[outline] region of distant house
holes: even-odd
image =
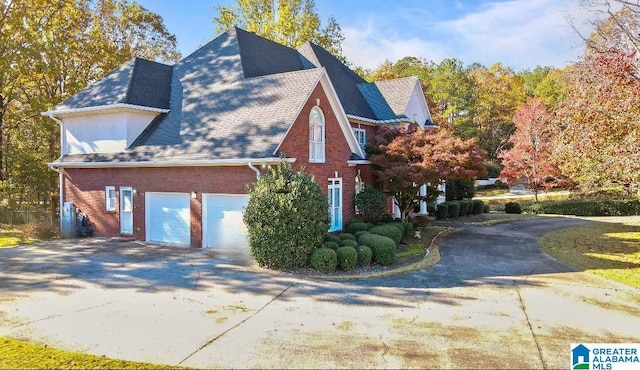
[[[129,236],[150,242],[172,243],[209,248],[235,248],[246,244],[241,211],[248,201],[247,187],[284,155],[297,168],[304,167],[315,179],[330,199],[331,231],[340,230],[354,215],[354,196],[363,184],[373,185],[374,178],[363,148],[365,143],[372,140],[379,125],[415,122],[422,126],[431,125],[432,121],[419,80],[415,77],[368,83],[321,47],[308,42],[296,51],[235,27],[172,66],[141,59],[134,59],[43,114],[59,121],[61,132],[61,157],[48,165],[60,173],[62,203],[71,202],[91,218],[96,236]]]

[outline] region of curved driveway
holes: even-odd
[[[392,277],[341,282],[322,281],[262,270],[243,260],[241,256],[218,255],[212,252],[96,241],[62,241],[0,250],[0,336],[17,338],[61,348],[124,359],[203,368],[217,367],[302,368],[566,368],[569,364],[571,342],[640,342],[640,291],[576,271],[542,253],[534,242],[539,236],[552,230],[591,222],[573,218],[540,218],[489,226],[468,226],[440,241],[442,261],[430,269]]]

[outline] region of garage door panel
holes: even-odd
[[[239,251],[248,250],[248,245],[246,233],[246,228],[243,221],[243,212],[249,200],[248,195],[230,195],[208,194],[205,197],[203,217],[205,239],[203,244],[205,248],[228,249]]]
[[[146,213],[147,241],[156,242],[182,244],[190,244],[190,201],[189,194],[181,193],[146,193]]]

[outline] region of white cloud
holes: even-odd
[[[343,50],[348,60],[356,66],[375,68],[387,59],[393,62],[406,56],[415,56],[438,62],[445,58],[458,58],[466,64],[477,62],[488,65],[498,62],[518,70],[543,65],[562,67],[577,60],[584,50],[582,39],[571,27],[569,19],[583,35],[588,35],[593,29],[593,20],[603,16],[590,9],[578,6],[578,0],[512,0],[486,2],[476,8],[465,5],[463,1],[452,2],[447,12],[442,9],[428,8],[435,3],[406,4],[397,1],[392,7],[373,13],[369,11],[358,14],[357,26],[343,26],[344,35]],[[434,14],[446,14],[449,19],[440,21]]]
[[[364,24],[360,24],[359,28],[349,27],[343,27],[345,39],[342,45],[343,51],[348,61],[352,63],[355,67],[362,67],[368,69],[375,69],[386,60],[394,62],[404,57],[409,56],[424,58],[430,60],[440,60],[444,58],[446,54],[439,44],[430,42],[417,36],[409,36],[376,26],[372,26],[377,23],[373,18],[369,18]]]

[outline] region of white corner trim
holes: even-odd
[[[200,166],[204,167],[221,166],[248,166],[249,164],[256,165],[280,163],[284,159],[277,157],[270,157],[268,158],[247,158],[231,159],[209,160],[184,160],[162,161],[140,161],[118,162],[64,162],[56,161],[47,164],[51,169],[66,168],[124,168],[147,167],[195,167]],[[296,158],[285,158],[285,162],[294,163]]]
[[[43,116],[60,116],[82,114],[93,114],[100,113],[104,111],[121,110],[126,110],[143,111],[157,113],[167,113],[171,110],[166,109],[122,103],[117,103],[110,105],[104,105],[88,107],[56,110],[52,110],[40,113]]]
[[[377,120],[359,116],[347,114],[348,118],[368,123],[377,124],[399,123],[402,122],[409,122],[411,121],[407,118],[400,118],[385,120]]]

